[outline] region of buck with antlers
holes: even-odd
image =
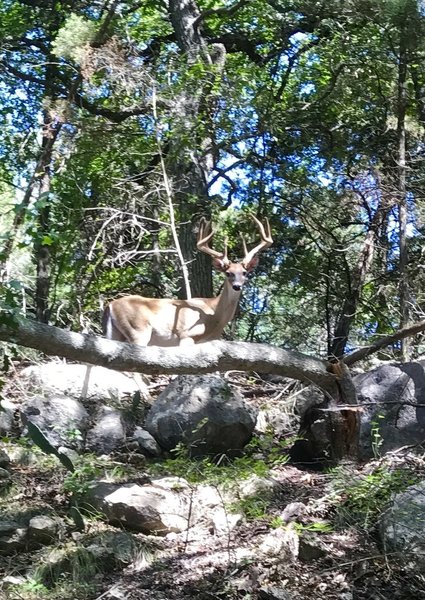
[[[119,341],[125,341],[145,346],[151,345],[164,346],[181,346],[201,343],[220,338],[224,327],[234,316],[247,275],[257,265],[259,252],[273,244],[270,227],[267,218],[263,224],[253,216],[261,236],[261,241],[249,252],[243,239],[244,257],[240,263],[232,263],[227,256],[227,245],[225,241],[223,252],[216,251],[209,246],[214,233],[210,222],[201,220],[197,243],[197,249],[213,257],[213,267],[227,275],[221,295],[211,298],[194,298],[186,300],[164,299],[155,299],[135,295],[123,297],[112,301],[105,309],[103,320],[104,331],[107,338]]]

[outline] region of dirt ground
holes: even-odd
[[[70,492],[64,484],[67,474],[54,457],[47,457],[24,440],[11,437],[2,441],[3,448],[17,448],[28,453],[30,460],[11,462],[10,479],[0,486],[0,520],[22,520],[32,515],[46,513],[57,516],[63,524],[60,535],[50,545],[35,549],[20,548],[11,554],[0,556],[0,598],[7,600],[145,600],[240,600],[409,600],[425,598],[425,575],[416,568],[413,555],[384,552],[379,541],[379,511],[384,509],[389,496],[375,494],[376,488],[386,482],[383,473],[413,473],[420,479],[425,471],[423,453],[414,448],[361,465],[346,464],[326,473],[312,472],[289,463],[274,465],[270,475],[278,484],[265,506],[256,512],[255,502],[238,525],[228,532],[218,535],[206,523],[179,533],[158,537],[128,532],[138,545],[130,559],[108,563],[101,556],[90,565],[64,560],[55,568],[55,555],[87,548],[100,532],[120,532],[119,528],[106,524],[99,515],[84,515],[84,530],[78,527],[70,511]],[[128,472],[128,480],[150,478],[150,462],[135,464],[133,457],[124,453],[111,457],[115,471]],[[254,394],[251,384],[246,396],[259,407],[270,402],[272,394],[259,384]],[[282,521],[283,510],[292,503],[302,503],[303,509]],[[370,488],[352,486],[354,482],[370,481]],[[51,570],[44,568],[50,560]]]

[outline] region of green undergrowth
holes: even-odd
[[[231,458],[224,454],[217,456],[197,458],[190,457],[190,449],[180,443],[171,453],[171,457],[167,459],[150,463],[148,467],[148,472],[151,477],[168,476],[181,477],[193,484],[206,484],[219,485],[225,487],[232,487],[238,480],[242,480],[254,475],[261,477],[267,477],[272,468],[285,464],[288,460],[287,448],[290,443],[286,440],[277,443],[273,437],[273,433],[271,432],[260,437],[253,438],[243,451],[243,456]]]
[[[61,600],[65,599],[82,600],[94,597],[102,581],[102,576],[116,569],[120,570],[126,565],[135,563],[142,560],[146,563],[152,560],[153,555],[147,546],[126,533],[115,533],[111,536],[107,532],[93,540],[95,545],[90,547],[90,537],[86,538],[85,545],[71,542],[44,549],[33,556],[33,567],[29,569],[24,580],[10,587],[10,598],[25,600]],[[120,549],[114,539],[116,537],[125,539]],[[118,538],[118,544],[122,541]]]
[[[405,490],[419,480],[419,476],[413,470],[406,468],[391,468],[384,464],[376,467],[373,471],[362,476],[354,476],[342,467],[335,468],[332,473],[333,480],[332,484],[333,490],[332,494],[337,511],[337,515],[341,525],[350,524],[365,530],[369,530],[375,526],[379,517],[386,509],[395,494]]]

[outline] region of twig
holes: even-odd
[[[191,299],[192,295],[191,292],[188,267],[183,255],[177,233],[175,221],[175,215],[171,187],[164,160],[158,126],[158,121],[156,99],[156,89],[153,85],[152,96],[152,106],[156,129],[156,139],[161,168],[163,177],[165,190],[168,202],[171,229],[176,250],[180,262],[187,299]]]

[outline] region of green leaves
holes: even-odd
[[[50,443],[48,439],[40,429],[39,427],[30,421],[27,421],[26,426],[27,424],[28,434],[32,440],[41,450],[47,454],[52,454],[56,456],[67,470],[74,473],[75,468],[71,460],[64,453],[60,452]]]
[[[81,62],[86,54],[88,45],[94,40],[96,33],[96,23],[87,19],[80,15],[73,14],[66,19],[64,24],[59,30],[55,39],[52,43],[53,54],[59,58],[70,59],[77,63]]]

